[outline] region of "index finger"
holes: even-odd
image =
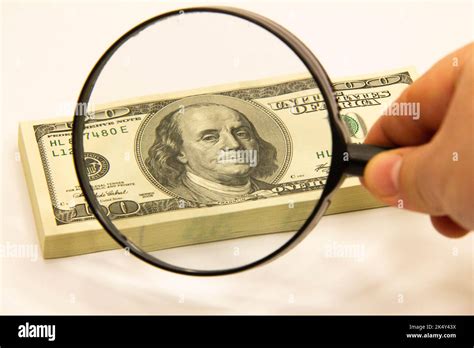
[[[389,147],[412,146],[423,144],[429,141],[440,126],[448,108],[450,101],[455,90],[457,81],[467,60],[474,53],[474,43],[470,43],[445,57],[439,61],[422,76],[406,89],[394,103],[419,103],[420,116],[416,118],[382,115],[371,128],[366,138],[365,143]]]

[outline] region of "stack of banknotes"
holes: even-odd
[[[274,233],[297,230],[305,221],[321,193],[330,168],[332,146],[329,125],[311,121],[326,113],[318,89],[309,75],[303,74],[208,87],[197,90],[113,102],[90,113],[84,134],[85,163],[90,182],[104,210],[112,221],[126,234],[140,239],[140,246],[149,251],[264,233]],[[72,118],[66,118],[21,122],[19,126],[19,149],[40,243],[44,258],[56,258],[118,248],[117,244],[98,223],[88,206],[78,182],[73,162],[71,138]],[[217,159],[225,162],[242,160],[248,164],[248,184],[229,188],[216,182],[206,172],[210,167],[205,163],[196,163],[193,172],[187,171],[187,160],[180,149],[184,138],[200,127],[191,123],[192,117],[181,117],[178,123],[188,131],[175,132],[178,116],[198,110],[208,123],[214,121],[210,114],[225,114],[246,126],[237,136],[246,137],[250,131],[258,143],[259,155],[248,152],[222,152],[222,156],[232,153],[234,157]],[[368,130],[382,113],[415,78],[413,68],[403,69],[333,80],[335,95],[341,110],[341,117],[354,142],[363,142]],[[358,178],[348,177],[334,196],[326,215],[383,206],[361,186]],[[213,142],[213,135],[209,134],[206,141]]]

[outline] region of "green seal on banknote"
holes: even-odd
[[[341,118],[344,122],[346,126],[346,127],[350,133],[351,137],[354,137],[357,133],[359,129],[359,125],[357,121],[352,117],[348,115],[341,115]]]

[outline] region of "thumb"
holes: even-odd
[[[380,153],[370,160],[365,169],[363,182],[367,189],[377,198],[387,204],[401,208],[427,213],[431,215],[443,215],[446,213],[443,207],[442,190],[443,166],[437,166],[435,152],[431,143],[420,146],[400,148]]]

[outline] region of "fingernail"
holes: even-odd
[[[380,196],[385,197],[397,195],[399,191],[399,174],[402,161],[402,155],[387,153],[389,154],[384,154],[376,158],[376,162],[372,164],[372,167],[370,171],[368,180],[371,184],[372,188],[377,191]]]

